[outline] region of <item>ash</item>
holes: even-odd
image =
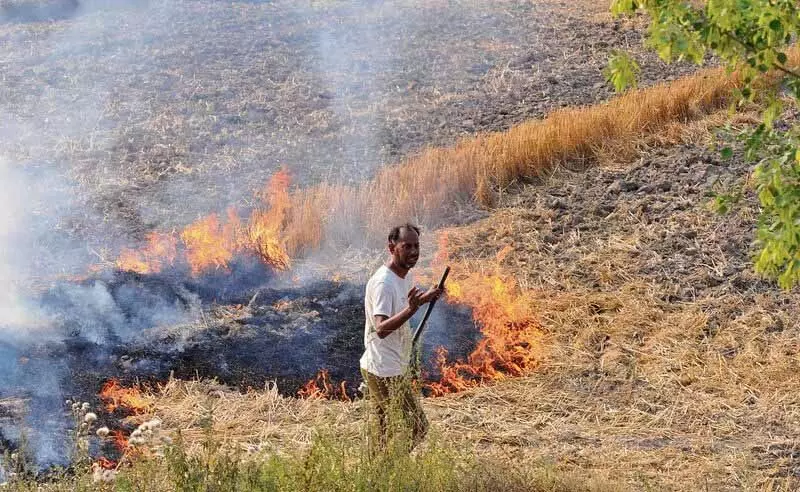
[[[59,282],[42,294],[36,302],[52,323],[42,338],[6,339],[0,345],[0,450],[15,449],[24,436],[33,444],[35,461],[41,465],[69,465],[70,445],[68,437],[72,424],[65,400],[88,401],[99,407],[98,390],[109,378],[117,378],[124,384],[161,382],[172,376],[185,379],[212,378],[240,390],[275,382],[284,395],[296,395],[299,388],[324,368],[335,382],[345,381],[349,396],[356,396],[360,379],[358,362],[363,350],[363,284],[322,280],[287,286],[268,271],[245,259],[237,262],[238,269],[191,280],[182,270],[152,275],[115,271],[79,282]],[[422,348],[423,371],[428,377],[435,378],[433,350],[441,344],[447,347],[452,357],[466,357],[480,337],[467,308],[439,302],[428,324]],[[109,415],[108,419],[121,419],[125,415]]]

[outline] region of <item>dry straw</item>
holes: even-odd
[[[339,232],[379,234],[390,224],[410,219],[433,228],[445,224],[468,202],[490,207],[498,190],[539,177],[561,164],[577,167],[591,164],[603,155],[605,149],[628,148],[630,144],[676,123],[686,123],[714,112],[730,103],[738,79],[721,69],[709,69],[677,81],[631,92],[600,105],[559,110],[544,119],[525,122],[505,132],[483,134],[464,140],[450,148],[432,148],[378,173],[372,180],[357,187],[322,185],[298,191],[291,196],[292,210],[286,226],[287,247],[290,255],[295,256],[318,246],[324,238],[335,242],[351,240]]]

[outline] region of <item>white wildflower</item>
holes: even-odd
[[[146,439],[140,436],[136,436],[138,437],[131,437],[128,442],[132,445],[135,446],[143,445],[146,443]]]
[[[84,417],[84,422],[88,424],[90,424],[97,420],[97,415],[92,412],[88,412]]]
[[[102,437],[106,437],[109,435],[110,431],[108,427],[104,426],[99,428],[98,428],[96,432],[97,436]]]
[[[90,407],[90,405],[88,402],[84,402],[81,406],[81,410],[84,411],[88,411]]]

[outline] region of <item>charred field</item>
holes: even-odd
[[[563,490],[790,490],[797,485],[797,295],[754,275],[750,259],[757,204],[749,190],[735,214],[722,217],[708,208],[715,195],[747,184],[748,169],[739,150],[723,162],[714,148],[719,127],[751,125],[749,114],[729,115],[719,73],[683,64],[665,65],[642,47],[642,20],[612,19],[604,5],[556,1],[438,2],[132,1],[116,2],[0,1],[0,175],[8,192],[0,201],[0,277],[9,287],[0,294],[0,451],[15,452],[26,441],[36,473],[73,462],[76,428],[66,401],[87,402],[113,437],[90,436],[88,450],[96,468],[137,474],[137,460],[156,464],[165,444],[144,453],[129,441],[138,425],[157,419],[166,432],[179,431],[187,451],[200,454],[209,429],[247,457],[307,451],[321,427],[345,442],[357,440],[368,409],[359,392],[358,359],[362,350],[364,283],[383,257],[376,201],[398,178],[393,218],[423,222],[423,259],[418,282],[431,282],[446,262],[455,268],[446,300],[437,305],[422,347],[424,405],[436,431],[469,454],[527,470],[547,470]],[[640,62],[642,91],[617,99],[601,73],[615,49],[632,50]],[[459,163],[437,164],[488,152],[505,139],[540,168],[513,161],[491,165],[476,183],[457,182]],[[635,113],[642,130],[614,130],[614,109]],[[561,138],[569,144],[526,151],[524,139]],[[425,206],[437,212],[449,200],[428,228]],[[76,468],[62,485],[85,478]],[[638,107],[667,100],[650,114]],[[409,196],[424,185],[431,194]],[[0,467],[3,481],[14,467]],[[551,490],[532,480],[532,489]],[[563,124],[580,118],[582,127]]]

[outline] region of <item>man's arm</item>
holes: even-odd
[[[381,340],[399,328],[415,314],[422,302],[424,295],[418,288],[412,287],[408,294],[408,306],[391,317],[379,314],[374,316],[377,335]]]

